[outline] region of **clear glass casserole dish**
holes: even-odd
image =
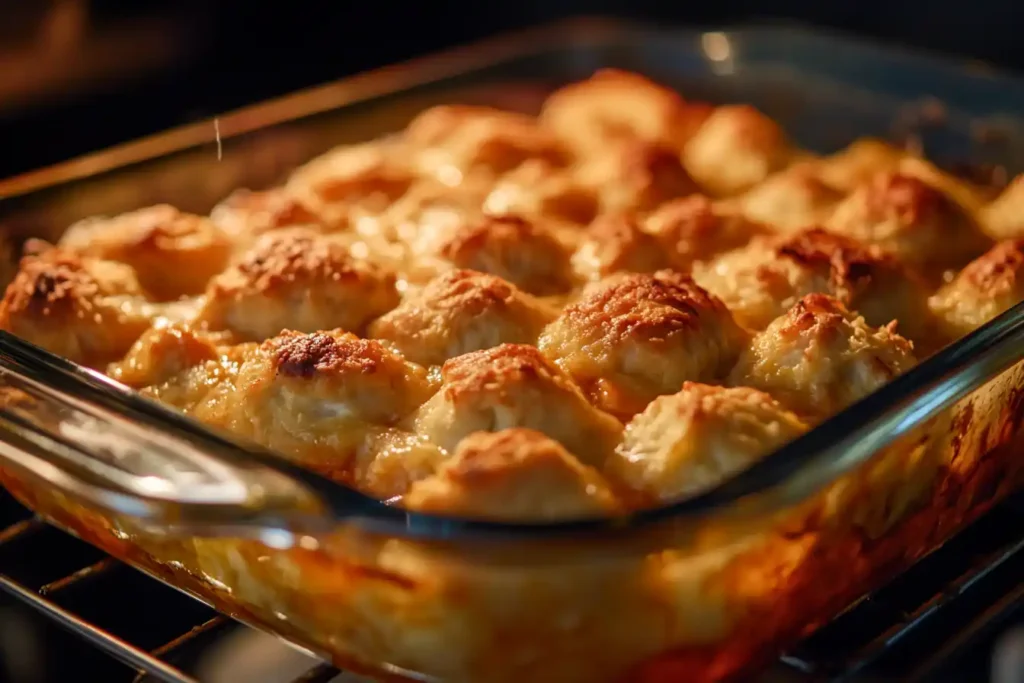
[[[4,382],[2,480],[10,492],[47,518],[223,610],[331,657],[343,666],[416,679],[463,681],[721,680],[754,664],[831,616],[890,574],[939,544],[956,529],[1020,483],[1022,464],[1013,449],[1022,411],[1024,310],[1018,306],[731,480],[697,497],[616,520],[514,525],[409,514],[355,493],[254,448],[236,443],[89,372],[3,334],[0,356]],[[708,100],[752,102],[777,118],[801,144],[824,153],[858,135],[889,133],[903,103],[916,111],[920,96],[936,95],[948,106],[941,126],[913,125],[931,155],[1007,164],[1020,139],[1014,120],[1001,118],[994,106],[1024,103],[1024,85],[993,77],[968,77],[947,66],[783,29],[703,33],[588,24],[555,28],[345,82],[226,117],[217,124],[217,153],[210,144],[214,126],[194,127],[1,185],[5,225],[18,234],[47,236],[76,219],[164,200],[203,212],[235,186],[261,186],[316,150],[387,131],[434,102],[466,101],[529,109],[548,88],[607,65],[638,70]],[[865,82],[865,73],[885,75],[884,82]]]

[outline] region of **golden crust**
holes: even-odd
[[[123,264],[81,256],[63,249],[49,248],[22,259],[17,274],[6,290],[0,309],[0,327],[51,352],[86,365],[99,366],[121,357],[149,325],[152,314],[132,267]]]
[[[362,339],[338,330],[306,334],[288,330],[259,344],[243,344],[231,349],[216,361],[199,364],[147,390],[151,395],[178,406],[203,421],[228,430],[262,444],[290,458],[341,479],[350,480],[357,452],[364,442],[393,425],[428,399],[434,389],[425,370],[412,364],[377,341]]]
[[[564,140],[580,155],[599,155],[610,145],[633,141],[640,141],[679,151],[706,116],[708,109],[706,105],[687,103],[675,92],[639,75],[615,69],[602,69],[584,81],[568,85],[552,93],[544,104],[540,118],[542,124]]]
[[[372,142],[338,147],[308,162],[293,172],[286,186],[288,192],[315,207],[318,212],[335,222],[348,215],[343,210],[358,205],[371,211],[382,209],[406,192],[415,179],[415,173],[403,162],[404,150],[391,142]]]
[[[572,285],[569,263],[570,256],[566,247],[552,232],[536,222],[517,216],[487,216],[480,221],[465,224],[441,249],[441,256],[457,267],[491,274],[503,278],[529,293],[539,295],[565,293]]]
[[[424,370],[410,363],[378,342],[339,331],[304,333],[287,331],[264,342],[252,362],[242,367],[239,383],[250,416],[269,409],[267,429],[276,422],[294,426],[293,433],[303,439],[307,433],[333,441],[349,437],[340,433],[343,425],[359,422],[365,425],[390,425],[396,423],[427,399],[433,390]]]
[[[232,250],[231,240],[208,218],[181,212],[169,205],[158,205],[108,218],[93,218],[78,222],[67,229],[58,245],[62,249],[93,258],[121,262],[133,267],[143,287],[158,299],[167,300],[202,292],[209,280],[226,266]]]
[[[275,335],[285,328],[308,332],[338,327],[359,332],[369,321],[399,304],[394,275],[369,260],[355,257],[350,246],[341,240],[299,227],[267,233],[235,264],[211,282],[198,320],[214,329],[228,329],[247,339],[259,340]]]
[[[608,466],[609,476],[650,499],[663,502],[706,491],[806,431],[807,427],[796,415],[786,409],[768,394],[746,387],[729,388],[686,382],[679,392],[655,399],[626,426],[624,439]]]
[[[686,272],[697,262],[708,260],[717,255],[743,246],[756,236],[768,234],[768,228],[745,217],[734,209],[714,202],[701,194],[667,202],[648,215],[644,223],[644,228],[657,239],[670,256],[675,267]]]
[[[838,206],[826,225],[830,230],[867,243],[876,244],[896,254],[903,262],[931,270],[958,267],[984,252],[991,244],[968,211],[947,194],[916,176],[903,173],[886,172],[874,177],[855,191]]]
[[[983,206],[994,199],[998,192],[991,183],[981,185],[977,184],[966,176],[957,175],[941,169],[933,163],[917,156],[908,155],[901,160],[896,170],[899,174],[915,177],[949,197],[972,216],[976,216]]]
[[[532,159],[539,159],[558,165],[566,164],[568,157],[559,140],[548,131],[540,127],[534,118],[526,115],[481,106],[459,105],[440,105],[422,112],[409,124],[404,133],[404,140],[419,153],[419,163],[426,172],[449,184],[457,184],[468,174],[478,171],[494,174],[505,173]]]
[[[740,350],[744,335],[722,302],[695,284],[689,277],[673,271],[660,271],[652,275],[624,275],[604,281],[566,309],[542,334],[537,346],[585,387],[596,404],[616,414],[627,416],[634,414],[657,395],[676,392],[685,380],[708,381],[720,378],[728,371]]]
[[[871,327],[860,317],[850,311],[837,299],[823,294],[809,294],[754,338],[730,375],[730,383],[739,386],[750,386],[766,392],[803,417],[816,421],[840,411],[912,367],[916,363],[912,343],[896,333],[891,326]]]
[[[682,157],[685,168],[707,194],[718,197],[736,195],[746,191],[788,165],[795,159],[795,152],[779,125],[750,105],[717,106],[685,146]]]
[[[274,371],[278,376],[309,379],[323,374],[376,374],[385,362],[386,348],[371,341],[352,337],[337,337],[322,333],[308,334],[299,334],[287,331],[264,346],[273,349]]]
[[[632,216],[625,214],[610,214],[599,217],[587,230],[585,236],[574,253],[572,259],[573,268],[581,280],[596,281],[617,272],[650,273],[673,266],[672,253],[666,250],[657,238],[643,230]]]
[[[571,378],[541,354],[536,347],[517,344],[504,344],[494,348],[470,353],[448,360],[442,368],[442,384],[438,392],[420,410],[413,420],[414,430],[446,450],[452,451],[463,438],[476,431],[497,431],[514,427],[525,427],[541,432],[558,441],[576,456],[591,464],[599,464],[618,440],[621,427],[614,418],[590,406]]]
[[[943,324],[947,336],[952,339],[966,335],[1010,308],[1024,299],[1024,239],[1002,241],[966,266],[953,281],[941,288],[930,300],[930,305]]]
[[[500,278],[475,271],[458,269],[444,273],[428,283],[421,291],[410,295],[397,307],[374,322],[369,329],[370,336],[386,340],[395,346],[409,359],[425,366],[441,364],[453,357],[507,343],[534,343],[543,328],[556,314],[555,310]]]
[[[677,151],[645,142],[635,141],[621,144],[582,166],[577,174],[582,184],[595,189],[600,200],[600,210],[607,212],[634,211],[649,211],[670,200],[695,194],[699,188],[681,164]]]
[[[492,215],[520,215],[531,218],[547,219],[575,224],[586,224],[593,220],[599,209],[599,198],[597,189],[585,187],[570,171],[542,159],[530,159],[500,178],[489,193],[483,203],[483,210]]]
[[[900,321],[900,328],[915,338],[927,338],[934,330],[926,302],[927,294],[926,284],[915,272],[902,266],[896,258],[880,249],[818,228],[811,228],[786,237],[754,239],[747,247],[728,253],[696,270],[694,276],[697,282],[722,299],[742,324],[751,329],[759,330],[784,313],[805,295],[813,293],[829,294],[862,313],[872,325],[884,325],[894,320]]]
[[[903,160],[911,156],[908,152],[883,141],[871,138],[863,138],[853,142],[844,149],[817,162],[815,166],[822,180],[830,186],[848,193],[882,173],[896,171]]]
[[[391,238],[408,253],[411,269],[419,268],[432,276],[437,274],[439,254],[444,247],[466,225],[482,221],[485,215],[481,208],[487,193],[478,190],[476,185],[463,184],[456,190],[434,181],[427,180],[416,183],[408,193],[389,207],[376,223],[377,230]]]
[[[824,181],[814,163],[800,163],[774,174],[736,199],[736,204],[746,217],[759,223],[769,225],[777,231],[787,233],[822,224],[827,220],[846,194]]]
[[[246,246],[264,233],[284,228],[302,227],[325,232],[342,226],[329,225],[324,216],[320,214],[310,202],[282,188],[255,192],[244,189],[235,191],[212,210],[210,219],[236,242]]]
[[[475,432],[461,441],[450,459],[441,465],[437,473],[415,483],[403,501],[406,507],[419,511],[459,515],[472,518],[511,521],[546,521],[614,514],[621,508],[608,485],[597,471],[581,463],[557,442],[536,431],[523,428],[511,428],[496,432]]]

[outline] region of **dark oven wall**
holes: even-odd
[[[206,0],[2,0],[6,20],[0,30],[0,65],[11,53],[21,57],[12,68],[0,69],[0,88],[17,73],[33,97],[0,96],[0,131],[6,144],[0,159],[0,176],[6,176],[289,91],[501,31],[577,14],[608,14],[694,24],[715,24],[760,19],[792,19],[839,28],[896,42],[917,45],[992,61],[1014,68],[1024,68],[1024,49],[1017,36],[1024,17],[1024,4],[1000,0],[975,0],[970,3],[936,3],[925,0],[729,0],[675,3],[652,0],[534,0],[508,3],[461,0],[441,4],[371,0],[367,2]],[[53,57],[48,81],[31,73],[45,61],[34,57],[31,36],[66,36],[71,19],[62,15],[49,32],[37,31],[39,18],[55,6],[71,16],[85,7],[89,18],[86,36],[112,53],[113,68],[87,81],[69,82],[86,61],[84,48],[71,48]],[[134,20],[152,17],[169,22],[164,30],[150,26],[152,40]]]

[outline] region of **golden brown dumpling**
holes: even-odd
[[[686,380],[709,381],[725,376],[742,347],[744,335],[723,303],[698,286],[688,277],[673,271],[661,271],[652,275],[633,274],[614,277],[594,287],[577,302],[569,306],[545,330],[538,343],[539,348],[584,387],[597,405],[621,416],[632,416],[659,394],[675,393]]]
[[[897,173],[917,178],[949,197],[974,217],[983,206],[995,198],[998,193],[991,184],[979,185],[965,177],[941,169],[929,160],[910,155],[900,160]]]
[[[69,227],[59,242],[60,248],[94,258],[121,262],[133,267],[144,289],[158,299],[165,300],[201,293],[210,278],[225,268],[232,251],[232,241],[219,227],[207,218],[181,212],[169,205],[158,205],[110,218],[95,218],[84,220]]]
[[[404,506],[413,510],[500,521],[552,521],[605,515],[618,512],[620,507],[608,484],[596,470],[583,464],[560,444],[539,432],[523,428],[511,428],[496,432],[475,432],[462,440],[449,460],[443,463],[436,474],[416,482],[403,500]]]
[[[773,175],[736,199],[736,204],[745,216],[753,221],[770,226],[779,232],[789,233],[824,223],[846,194],[823,181],[814,165],[806,163],[794,165]]]
[[[871,138],[863,138],[855,141],[841,151],[818,160],[814,165],[822,180],[830,186],[848,193],[882,173],[896,171],[903,160],[910,156],[908,152],[883,141]]]
[[[602,69],[586,80],[568,85],[554,92],[544,104],[540,118],[542,124],[568,143],[577,154],[588,156],[603,154],[609,147],[626,142],[639,141],[679,151],[707,115],[708,108],[704,105],[687,103],[675,92],[637,74],[615,69]]]
[[[941,321],[948,337],[952,339],[966,335],[1010,308],[1024,299],[1024,238],[1001,242],[965,267],[951,282],[941,288],[930,300],[931,307]]]
[[[441,249],[442,257],[457,267],[491,274],[503,278],[527,292],[537,295],[549,295],[567,292],[572,287],[569,250],[553,231],[545,226],[518,216],[489,216],[480,221],[466,224]]]
[[[499,431],[515,427],[524,427],[538,431],[559,442],[572,453],[588,464],[600,465],[618,440],[622,427],[614,418],[590,405],[570,378],[532,346],[504,344],[495,348],[466,354],[447,361],[442,368],[442,384],[439,390],[418,412],[412,420],[414,431],[451,453],[466,436],[478,431]]]
[[[99,367],[122,356],[149,326],[155,309],[148,304],[133,268],[125,264],[81,256],[58,248],[46,248],[22,259],[16,276],[7,289],[0,307],[0,327],[50,352],[89,366]]]
[[[498,277],[474,271],[460,269],[444,273],[427,284],[421,291],[411,294],[397,307],[374,322],[370,328],[370,336],[389,341],[409,359],[422,365],[438,365],[451,358],[467,353],[494,347],[504,343],[534,343],[543,328],[556,314],[549,306]]]
[[[715,108],[707,119],[688,142],[683,151],[683,163],[690,175],[707,194],[718,197],[736,195],[746,191],[788,165],[795,159],[796,153],[780,127],[772,120],[751,106],[745,105],[727,105]]]
[[[346,210],[357,206],[372,212],[381,210],[408,190],[415,179],[413,171],[405,161],[408,151],[392,141],[379,141],[353,145],[340,146],[308,162],[293,172],[286,186],[288,192],[315,207],[330,222],[335,223],[347,218]]]
[[[746,387],[729,388],[686,382],[679,392],[657,398],[627,425],[623,441],[607,467],[610,477],[651,500],[664,502],[706,491],[808,430],[806,424],[766,393]]]
[[[368,260],[354,256],[351,248],[344,240],[299,228],[268,232],[234,265],[211,282],[197,320],[212,328],[230,330],[247,339],[262,340],[289,329],[305,332],[336,328],[359,331],[371,320],[398,305],[399,296],[395,288],[395,275]]]
[[[755,239],[748,246],[726,254],[696,269],[694,275],[697,282],[723,300],[741,323],[751,329],[763,329],[773,320],[787,311],[803,296],[813,293],[829,294],[864,315],[870,324],[880,326],[898,319],[901,330],[916,338],[926,338],[934,330],[927,306],[927,287],[920,277],[878,247],[863,245],[854,240],[813,227],[788,237]]]
[[[540,159],[562,166],[568,159],[559,140],[547,130],[537,125],[536,119],[527,115],[480,106],[460,105],[440,105],[427,110],[417,116],[405,129],[404,140],[417,152],[421,168],[447,185],[455,186],[475,172],[483,172],[491,176],[503,174],[532,159]]]
[[[687,271],[698,261],[706,261],[717,255],[743,246],[756,236],[769,234],[767,227],[749,219],[730,206],[714,202],[702,195],[693,195],[689,197],[668,202],[647,216],[643,223],[645,230],[656,238],[666,252],[677,269]]]
[[[829,230],[869,244],[876,244],[894,253],[904,262],[932,271],[961,266],[985,251],[991,244],[971,215],[950,196],[913,175],[887,172],[877,176],[856,190],[839,205],[826,225]]]
[[[483,210],[492,215],[520,215],[530,218],[547,219],[575,224],[587,224],[596,216],[599,209],[598,189],[585,187],[570,171],[542,159],[531,159],[500,178],[483,201]]]
[[[449,455],[421,436],[396,428],[386,428],[381,430],[371,430],[357,448],[351,469],[350,482],[359,489],[382,500],[393,501],[406,494],[414,483],[431,476],[440,468]]]
[[[211,213],[212,221],[237,244],[247,249],[254,240],[267,232],[284,228],[302,227],[325,232],[343,227],[342,225],[330,225],[322,215],[316,211],[313,205],[283,188],[262,191],[237,190],[216,206]]]
[[[616,272],[650,273],[673,266],[672,252],[668,251],[658,239],[642,229],[635,218],[626,214],[608,214],[597,219],[588,229],[572,257],[573,269],[582,281],[597,281]]]
[[[594,189],[599,199],[601,210],[605,212],[644,212],[652,210],[665,202],[697,193],[699,188],[681,164],[677,151],[643,142],[629,142],[608,149],[601,155],[588,162],[579,169],[577,176],[583,185]]]
[[[819,420],[836,413],[879,388],[915,365],[912,343],[896,333],[892,326],[872,327],[836,299],[822,294],[811,294],[800,300],[792,309],[754,337],[748,350],[744,352],[730,376],[730,383],[737,386],[749,386],[766,392],[805,418]]]
[[[146,393],[185,410],[200,420],[242,436],[333,476],[350,480],[356,453],[366,440],[391,427],[425,401],[434,390],[425,370],[412,364],[377,341],[360,339],[341,330],[308,334],[287,331],[260,344],[250,343],[226,350],[230,363],[208,362],[189,369],[164,384],[148,388]]]
[[[484,214],[481,207],[486,195],[475,186],[453,189],[433,181],[422,181],[413,186],[407,194],[393,204],[380,216],[378,229],[387,237],[405,245],[411,257],[420,262],[436,259],[446,243],[452,240],[460,228],[483,220]]]

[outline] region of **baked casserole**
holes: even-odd
[[[828,157],[797,148],[778,124],[751,106],[694,103],[638,74],[607,70],[551,93],[538,116],[467,105],[439,106],[420,113],[399,135],[333,150],[299,168],[278,188],[236,191],[204,217],[163,205],[72,224],[57,244],[30,241],[0,306],[0,328],[129,386],[206,424],[254,442],[319,473],[410,510],[482,520],[531,523],[622,515],[710,490],[1024,299],[1024,178],[1002,192],[966,181],[901,148],[865,138]],[[8,473],[3,480],[18,497],[116,554],[140,558],[234,612],[269,625],[354,667],[414,672],[450,682],[714,681],[729,677],[828,618],[884,572],[923,553],[965,520],[996,482],[1013,482],[1020,466],[982,455],[1008,443],[1021,418],[1008,411],[997,430],[932,423],[757,534],[724,542],[711,529],[685,550],[575,557],[569,541],[555,562],[502,556],[458,557],[436,545],[343,531],[283,550],[249,540],[151,538],[125,521],[44,496]]]

